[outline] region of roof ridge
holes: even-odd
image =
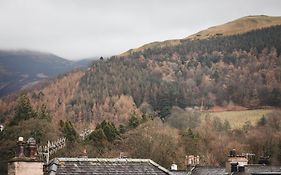
[[[51,161],[57,160],[58,161],[91,161],[108,162],[115,162],[113,161],[122,162],[150,162],[150,159],[143,159],[127,158],[93,158],[77,157],[66,158],[64,157],[58,157],[60,158],[55,158]]]
[[[259,164],[248,164],[244,166],[253,167],[280,167],[281,169],[281,165],[273,165]]]

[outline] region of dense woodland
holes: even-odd
[[[123,95],[132,96],[137,107],[140,107],[143,103],[147,104],[162,117],[168,116],[172,106],[177,106],[182,108],[198,106],[208,109],[216,105],[223,106],[231,102],[241,106],[252,108],[258,108],[262,106],[274,106],[279,107],[281,103],[281,58],[279,52],[281,48],[281,41],[279,36],[281,36],[281,26],[277,26],[269,29],[259,30],[237,36],[221,37],[207,40],[191,41],[184,42],[182,45],[174,47],[148,49],[143,52],[136,53],[132,56],[118,58],[114,57],[105,61],[102,60],[92,66],[90,70],[81,78],[79,91],[73,101],[73,105],[81,106],[80,109],[90,111],[95,105],[103,102],[108,97],[119,95]],[[95,114],[89,114],[89,119]]]
[[[241,106],[251,109],[269,106],[277,108],[281,107],[281,26],[276,26],[239,35],[226,37],[220,36],[205,40],[183,41],[180,45],[171,47],[146,49],[142,52],[137,52],[125,57],[112,57],[108,59],[101,59],[93,64],[87,71],[79,71],[73,72],[27,91],[22,95],[13,95],[0,99],[1,122],[5,124],[5,130],[0,135],[1,174],[4,170],[6,161],[14,155],[15,139],[20,136],[27,138],[32,136],[41,144],[49,140],[54,140],[61,136],[67,137],[68,142],[67,147],[55,156],[80,156],[86,147],[89,157],[117,157],[122,151],[127,157],[150,158],[167,168],[174,161],[183,169],[185,156],[191,154],[200,155],[203,164],[220,166],[224,165],[227,152],[234,147],[241,152],[253,152],[257,156],[250,161],[257,163],[261,157],[268,157],[271,164],[281,164],[281,114],[277,110],[263,117],[256,123],[247,123],[239,129],[231,128],[228,121],[222,121],[218,118],[211,118],[207,115],[202,118],[199,109],[206,111],[216,106],[226,106],[230,104]],[[94,132],[84,140],[79,139],[79,131],[86,127],[95,128]]]
[[[256,155],[250,159],[250,163],[258,163],[265,160],[269,163],[275,165],[279,165],[281,161],[280,153],[281,151],[281,111],[274,111],[260,118],[257,123],[251,123],[247,122],[240,128],[232,128],[227,120],[223,121],[216,117],[210,117],[207,113],[202,117],[200,111],[190,110],[185,110],[178,107],[173,107],[169,118],[164,123],[157,115],[147,114],[139,115],[135,113],[131,114],[127,122],[117,125],[110,121],[104,120],[96,125],[95,130],[83,140],[79,137],[79,133],[77,129],[71,121],[62,121],[56,126],[51,122],[53,118],[44,105],[37,110],[32,107],[29,99],[26,95],[22,95],[17,102],[15,110],[15,117],[10,122],[0,136],[0,153],[1,155],[0,172],[5,174],[7,166],[7,160],[13,157],[16,147],[16,140],[20,135],[25,138],[34,137],[37,141],[39,145],[45,145],[48,140],[54,140],[62,136],[67,138],[67,143],[66,148],[61,150],[51,157],[62,156],[84,156],[86,149],[88,157],[119,157],[121,152],[123,156],[135,158],[149,158],[168,168],[173,162],[179,165],[181,169],[185,169],[185,155],[199,155],[201,165],[224,166],[229,150],[236,148],[239,153],[253,153]]]

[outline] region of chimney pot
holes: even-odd
[[[19,137],[18,140],[19,142],[23,142],[24,138],[23,137]]]
[[[35,159],[37,156],[37,151],[36,140],[34,138],[30,137],[27,141],[27,151],[28,157]]]
[[[17,157],[22,157],[20,158],[25,157],[24,152],[24,144],[25,144],[23,140],[24,140],[23,137],[19,137],[18,139],[17,146],[18,147],[17,150]]]
[[[229,157],[236,157],[236,151],[237,150],[233,149],[229,152]]]

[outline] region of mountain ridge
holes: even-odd
[[[255,30],[272,27],[272,26],[281,25],[281,16],[277,16],[255,15],[249,15],[251,16],[246,16],[220,25],[214,26],[198,32],[187,37],[180,39],[174,39],[161,41],[157,41],[145,44],[137,48],[131,49],[125,52],[120,54],[120,56],[127,56],[136,52],[140,52],[146,50],[144,49],[160,48],[174,46],[181,44],[183,42],[190,40],[199,40],[213,38],[221,36],[229,36],[234,35],[241,34]]]
[[[60,74],[65,73],[73,69],[78,68],[83,68],[88,66],[92,60],[84,60],[74,61],[68,60],[51,53],[42,52],[38,51],[26,50],[0,50],[0,96],[3,96],[12,92],[22,89],[24,89],[42,80],[54,77]]]

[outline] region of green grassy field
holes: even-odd
[[[249,122],[253,125],[257,125],[256,124],[260,118],[264,115],[265,116],[269,113],[273,111],[274,110],[266,109],[260,109],[256,110],[252,110],[238,111],[234,111],[216,112],[203,112],[201,116],[203,120],[207,114],[209,114],[211,118],[216,117],[220,118],[223,123],[224,120],[228,120],[231,126],[231,128],[235,129],[236,128],[241,128],[246,123],[244,122]]]

